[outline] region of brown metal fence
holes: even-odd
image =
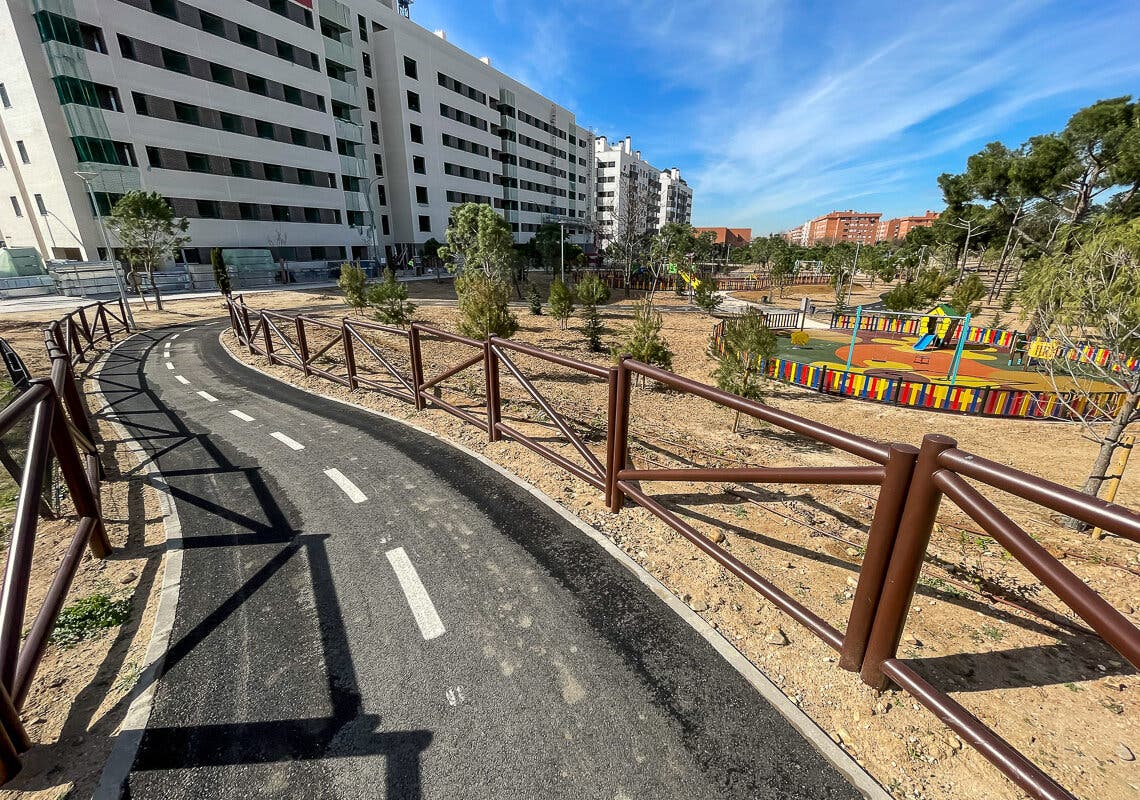
[[[1072,795],[967,710],[896,656],[942,495],[954,502],[1130,663],[1140,668],[1140,630],[1052,556],[968,481],[974,481],[1140,543],[1140,515],[1124,507],[1105,502],[957,449],[953,440],[937,435],[926,436],[921,449],[905,444],[874,441],[740,397],[626,357],[608,368],[494,336],[483,342],[415,322],[408,331],[378,326],[384,333],[406,341],[411,360],[410,376],[390,369],[389,355],[370,344],[369,351],[407,390],[386,392],[422,409],[432,404],[484,430],[491,441],[509,437],[603,492],[610,510],[617,514],[628,500],[647,510],[838,653],[840,667],[860,673],[865,683],[882,690],[891,681],[924,705],[1033,798],[1072,800]],[[879,487],[851,610],[844,631],[840,631],[725,548],[720,547],[648,493],[642,485],[656,482],[747,483]],[[744,414],[868,462],[860,466],[639,469],[629,457],[630,423],[634,376]],[[606,382],[606,442],[604,458],[599,458],[515,362],[520,354]],[[317,375],[303,355],[307,326],[339,327],[341,341],[359,341],[359,331],[378,327],[348,319],[333,323],[300,316],[292,319],[301,348],[290,357],[273,356],[273,340],[286,325],[283,315],[251,312],[240,298],[229,306],[232,326],[241,344],[275,362]],[[581,461],[577,463],[502,420],[501,369],[505,369],[538,405]],[[429,392],[445,379],[482,363],[485,414],[475,414]],[[458,344],[476,352],[430,379],[424,379],[421,342],[425,337]],[[326,375],[337,382],[369,388],[348,356],[347,375]]]
[[[86,548],[97,558],[104,558],[112,551],[104,527],[100,504],[100,461],[94,433],[74,373],[74,364],[85,361],[101,342],[113,342],[115,334],[130,332],[120,303],[117,315],[108,304],[99,303],[78,309],[45,328],[45,344],[51,364],[50,377],[33,380],[30,387],[0,412],[0,436],[28,417],[31,423],[0,597],[0,783],[6,782],[21,769],[20,754],[31,746],[19,715],[28,695],[51,634]],[[71,499],[77,520],[75,532],[55,572],[42,603],[26,635],[22,634],[28,603],[33,556],[37,543],[40,501],[45,473],[54,458]]]

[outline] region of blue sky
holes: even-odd
[[[1133,0],[1082,2],[1011,2],[1007,0],[873,3],[790,0],[416,0],[411,18],[428,29],[446,29],[449,40],[573,110],[580,124],[614,138],[629,135],[655,167],[678,166],[695,191],[693,224],[749,226],[757,233],[781,230],[833,209],[853,207],[894,216],[943,207],[935,178],[942,172],[963,170],[966,157],[994,139],[1016,146],[1033,134],[1060,129],[1075,110],[1100,98],[1140,93],[1140,2]]]

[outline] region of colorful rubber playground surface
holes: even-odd
[[[913,346],[920,337],[861,330],[857,335],[850,372],[876,377],[922,382],[945,383],[952,366],[954,346],[916,351]],[[967,344],[964,348],[955,385],[965,387],[987,386],[1030,391],[1051,391],[1054,387],[1048,375],[1033,369],[1010,364],[1010,354],[987,345]],[[844,370],[851,342],[851,330],[807,330],[811,338],[807,345],[793,348],[789,337],[778,336],[778,357],[799,363]],[[1109,390],[1116,387],[1099,383],[1085,388],[1095,390]],[[1056,379],[1064,390],[1064,378],[1058,374]]]

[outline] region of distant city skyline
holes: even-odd
[[[1016,147],[1031,135],[1061,129],[1073,112],[1099,99],[1136,92],[1140,70],[1133,43],[1140,26],[1140,6],[1132,2],[910,3],[904,15],[885,3],[780,2],[776,0],[723,0],[713,4],[612,0],[601,14],[596,6],[562,0],[422,0],[412,7],[413,19],[428,28],[445,28],[451,40],[500,67],[571,109],[582,124],[612,138],[632,135],[661,167],[678,166],[694,188],[693,225],[753,227],[754,235],[780,232],[834,208],[873,208],[889,219],[944,207],[936,180],[939,173],[962,171],[967,157],[995,139]]]

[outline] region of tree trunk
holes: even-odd
[[[1102,442],[1099,452],[1081,489],[1082,493],[1093,497],[1097,496],[1106,477],[1114,452],[1120,445],[1120,440],[1136,413],[1140,397],[1140,386],[1134,385],[1126,395],[1124,403],[1109,428]],[[1090,526],[1082,521],[1070,517],[1066,522],[1066,527],[1075,530],[1082,530]]]
[[[141,286],[136,268],[132,265],[130,272],[135,292],[142,300],[145,309],[149,312],[150,308],[147,299],[141,288]]]
[[[160,291],[156,280],[154,266],[148,268],[148,274],[151,281],[155,299],[156,306],[156,310],[162,311],[163,309]]]

